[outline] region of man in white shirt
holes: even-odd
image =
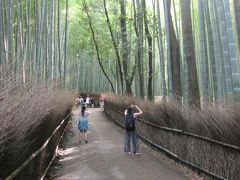
[[[86,106],[88,107],[90,103],[90,99],[89,95],[87,95],[86,102]]]

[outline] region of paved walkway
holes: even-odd
[[[95,108],[89,110],[91,114],[89,118],[89,122],[90,128],[88,136],[88,143],[79,144],[78,141],[79,132],[77,128],[73,126],[70,127],[72,133],[71,138],[68,138],[66,149],[62,151],[62,156],[59,161],[61,168],[51,179],[72,180],[125,180],[178,180],[187,179],[183,172],[172,167],[169,167],[144,149],[144,147],[140,146],[141,156],[128,156],[123,151],[123,131],[121,130],[108,120],[104,113]],[[73,125],[76,118],[78,117],[79,111],[73,111]]]

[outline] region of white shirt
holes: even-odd
[[[90,98],[88,96],[86,99],[86,104],[89,104],[90,102]]]

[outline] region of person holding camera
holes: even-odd
[[[124,147],[124,152],[128,153],[128,155],[131,155],[130,142],[132,140],[133,149],[133,153],[136,155],[140,155],[139,148],[138,138],[135,126],[135,121],[136,117],[142,114],[143,113],[141,109],[136,105],[131,105],[131,106],[127,108],[124,112],[125,118],[125,130]],[[134,109],[138,110],[138,112],[133,112]]]

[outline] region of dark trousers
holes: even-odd
[[[130,143],[131,139],[132,141],[133,149],[133,153],[139,153],[139,148],[138,137],[136,131],[125,131],[124,146],[124,152],[131,152]]]

